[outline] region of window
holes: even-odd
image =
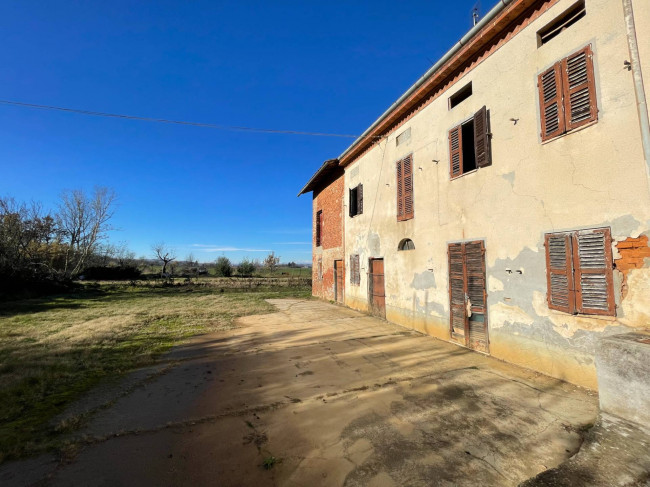
[[[411,133],[411,129],[409,128],[400,133],[396,138],[396,146],[398,146],[406,142],[410,139]]]
[[[359,255],[350,255],[350,283],[354,285],[360,285],[360,274]]]
[[[396,162],[397,178],[397,221],[404,221],[414,218],[413,195],[413,173],[412,154]]]
[[[590,45],[577,52],[557,62],[550,68],[538,76],[538,82],[541,124],[541,137],[543,141],[556,137],[581,126],[597,120],[597,108],[593,67],[593,55]]]
[[[472,82],[466,85],[454,94],[449,97],[449,108],[450,110],[472,95]]]
[[[359,184],[358,186],[349,190],[349,216],[352,217],[363,213],[363,185]]]
[[[613,288],[611,238],[610,228],[546,234],[545,239],[547,275],[547,300],[549,308],[573,314],[581,313],[615,316],[615,308]]]
[[[546,26],[537,33],[538,43],[538,47],[540,47],[558,35],[566,29],[574,24],[586,15],[585,2],[582,0],[575,4]]]
[[[489,118],[489,112],[484,105],[478,112],[476,112],[473,118],[451,129],[449,133],[450,167],[450,176],[452,179],[474,170],[480,167],[485,167],[491,165],[491,138]]]
[[[414,242],[410,239],[406,238],[401,240],[398,246],[398,251],[413,250],[415,249]]]
[[[316,234],[316,246],[318,247],[322,245],[322,235],[323,219],[322,210],[319,210],[316,214],[316,223],[315,221],[316,226],[315,230]]]

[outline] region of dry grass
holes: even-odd
[[[89,286],[74,295],[0,303],[0,460],[19,457],[59,446],[60,433],[47,423],[71,402],[101,380],[116,377],[134,368],[150,364],[173,345],[197,334],[227,329],[233,326],[233,320],[240,316],[270,312],[273,308],[263,299],[286,296],[308,297],[310,288],[257,289],[249,292],[236,292],[208,287],[186,286],[161,287]]]

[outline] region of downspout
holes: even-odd
[[[441,67],[467,43],[479,31],[515,0],[501,0],[492,9],[445,54],[430,68],[396,101],[367,129],[338,157],[339,161],[356,146],[378,125],[396,108],[414,92],[432,75]]]
[[[634,19],[632,0],[622,0],[626,27],[628,44],[630,56],[630,68],[632,72],[641,132],[642,143],[646,165],[647,176],[650,180],[650,122],[648,114],[648,108],[644,88]]]

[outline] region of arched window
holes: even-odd
[[[400,251],[409,250],[414,250],[415,248],[413,241],[410,239],[406,238],[401,240],[398,246],[398,250]]]

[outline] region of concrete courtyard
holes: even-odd
[[[312,486],[367,485],[514,486],[566,460],[580,449],[583,433],[596,421],[598,405],[596,394],[345,308],[318,301],[276,300],[277,313],[242,318],[235,330],[198,337],[168,354],[156,367],[136,371],[119,384],[97,389],[67,413],[73,415],[97,409],[85,430],[74,438],[76,444],[63,461],[48,456],[7,465],[0,469],[1,485],[62,485],[112,486],[127,485]]]

